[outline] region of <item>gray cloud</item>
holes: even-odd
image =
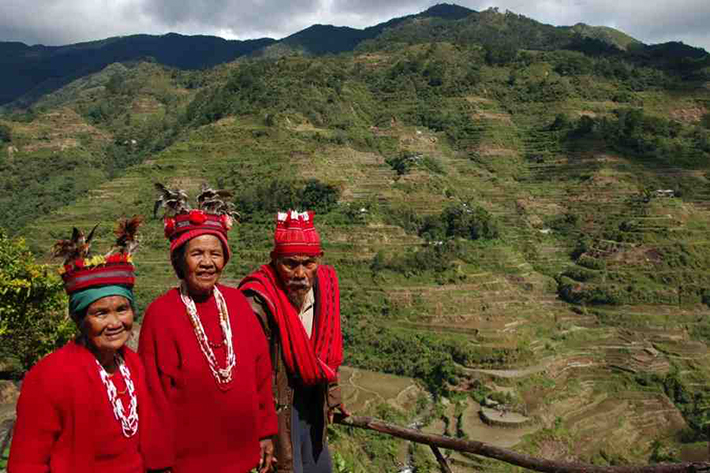
[[[0,40],[13,40],[33,44],[57,45],[136,33],[160,34],[172,31],[184,34],[204,34],[241,39],[264,37],[282,38],[316,23],[363,28],[396,17],[420,12],[435,4],[438,0],[292,0],[288,2],[272,0],[192,0],[188,2],[176,2],[172,0],[1,0],[0,5]],[[648,1],[641,0],[460,0],[460,5],[479,11],[496,6],[503,12],[507,9],[545,23],[560,25],[570,25],[580,22],[614,27],[646,43],[654,43],[677,40],[710,50],[710,2],[703,0]]]

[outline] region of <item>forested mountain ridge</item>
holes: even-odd
[[[343,379],[349,404],[357,410],[404,423],[417,422],[429,431],[491,442],[541,456],[610,465],[700,458],[706,451],[710,377],[710,248],[710,79],[705,52],[675,42],[653,47],[612,46],[596,38],[586,39],[514,14],[489,11],[453,18],[410,18],[340,55],[260,54],[203,70],[183,70],[141,60],[111,65],[40,98],[32,108],[0,114],[0,227],[23,238],[45,262],[49,246],[76,226],[87,229],[99,222],[97,249],[109,242],[116,216],[152,215],[155,181],[194,192],[203,181],[233,191],[243,221],[230,234],[234,253],[224,276],[230,285],[268,258],[276,209],[314,207],[328,262],[336,266],[340,275],[347,366]],[[437,468],[427,451],[372,435],[336,429],[332,438],[339,471],[392,471],[405,463],[427,472]],[[139,306],[174,284],[160,219],[147,220],[137,260]],[[457,471],[513,471],[502,465],[460,455],[451,456]],[[500,428],[508,420],[517,428]]]
[[[438,4],[420,13],[393,19],[364,29],[323,25],[314,25],[280,40],[266,38],[240,41],[207,36],[185,36],[173,33],[158,36],[139,34],[62,46],[30,46],[17,42],[0,42],[0,68],[9,72],[0,77],[0,106],[14,101],[20,106],[30,105],[43,95],[59,88],[77,78],[97,72],[112,63],[151,59],[162,65],[191,70],[208,68],[250,55],[271,57],[292,54],[318,55],[351,52],[365,43],[376,41],[375,49],[392,42],[420,43],[430,41],[446,41],[463,45],[475,43],[491,47],[552,50],[562,48],[586,51],[633,52],[645,57],[646,46],[614,28],[589,26],[581,23],[570,27],[555,27],[509,12],[501,14],[495,8],[480,13],[454,4]],[[664,54],[662,49],[654,48],[652,57],[679,60],[687,56],[697,58],[704,51],[677,43],[673,50]]]

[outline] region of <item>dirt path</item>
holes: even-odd
[[[503,378],[514,378],[523,377],[542,372],[546,370],[553,361],[553,359],[545,359],[538,364],[533,366],[521,369],[509,369],[505,370],[495,369],[483,369],[469,368],[461,366],[460,368],[466,372],[471,373],[480,373]]]

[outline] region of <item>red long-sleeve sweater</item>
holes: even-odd
[[[104,386],[100,377],[95,357],[83,346],[71,342],[43,359],[28,372],[24,379],[17,407],[17,420],[14,430],[8,467],[10,473],[112,473],[142,473],[144,469],[139,444],[147,436],[149,421],[149,410],[143,370],[138,356],[125,347],[122,352],[138,395],[139,432],[127,439],[122,433],[121,426],[115,417]],[[112,377],[119,392],[125,390],[125,383],[118,371]],[[119,395],[127,411],[130,400],[129,394]]]
[[[145,461],[148,469],[173,468],[174,473],[195,472],[246,472],[259,463],[259,440],[277,434],[277,423],[271,384],[271,366],[267,343],[249,304],[239,290],[219,285],[228,307],[236,361],[230,388],[226,391],[219,388],[200,348],[188,314],[177,289],[172,289],[152,302],[145,313],[139,344],[139,354],[145,366],[147,382],[155,414],[155,420],[146,446]],[[209,342],[219,345],[223,342],[216,300],[211,296],[207,301],[195,304]],[[224,367],[226,363],[226,350],[224,346],[212,347],[219,366]]]

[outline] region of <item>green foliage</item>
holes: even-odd
[[[497,238],[500,234],[497,223],[492,215],[481,207],[464,203],[450,205],[439,215],[425,218],[418,234],[431,241],[440,241],[445,239],[458,238],[472,240]]]
[[[639,385],[662,392],[671,400],[682,414],[689,426],[689,431],[682,434],[682,440],[687,443],[691,443],[708,439],[708,426],[710,426],[710,393],[703,390],[694,390],[679,375],[677,370],[673,369],[665,375],[651,374],[637,374],[634,379]],[[673,456],[678,453],[669,452],[659,444],[659,455],[666,454]]]
[[[0,124],[0,143],[7,143],[12,141],[12,133],[10,127],[4,124]]]
[[[114,73],[110,78],[105,87],[108,93],[112,95],[120,95],[127,92],[125,85],[125,79],[122,75],[118,73]]]
[[[651,454],[649,460],[652,464],[663,463],[678,463],[681,461],[679,456],[680,452],[672,446],[667,445],[657,439],[653,441],[651,448]]]
[[[246,221],[265,218],[271,220],[276,212],[290,209],[313,210],[319,215],[326,214],[336,207],[340,194],[339,189],[334,186],[323,183],[316,179],[310,179],[301,187],[293,181],[277,179],[262,183],[258,183],[251,187],[243,187],[234,200],[237,207],[244,216]]]
[[[593,61],[587,56],[578,52],[566,51],[558,51],[555,55],[556,63],[554,66],[554,71],[563,76],[574,76],[590,74],[593,70]]]
[[[492,66],[502,65],[510,63],[517,57],[517,49],[515,45],[511,43],[494,43],[492,44],[486,44],[484,48],[485,52],[485,59],[488,64]]]
[[[323,183],[316,179],[309,179],[299,194],[300,208],[303,209],[315,210],[318,214],[325,214],[334,209],[338,202],[340,195],[340,190],[329,184]]]
[[[451,268],[453,261],[461,254],[462,248],[454,242],[433,242],[419,249],[413,248],[402,254],[394,255],[388,258],[383,252],[378,252],[373,258],[370,265],[370,269],[374,275],[384,270],[388,270],[399,273],[407,277],[429,273],[439,274],[445,272]]]
[[[10,445],[8,445],[5,449],[4,451],[0,452],[0,469],[7,468],[7,464],[9,460]]]
[[[436,395],[446,395],[451,385],[457,382],[457,371],[452,354],[452,343],[444,341],[432,334],[406,332],[370,326],[344,333],[348,349],[347,358],[352,366],[383,372],[412,377],[422,380],[430,392]]]
[[[410,451],[410,465],[414,472],[434,472],[439,468],[431,453],[430,449],[420,444],[413,442],[411,442],[408,447]]]
[[[27,370],[40,358],[65,343],[74,332],[75,328],[66,311],[67,303],[61,280],[56,274],[52,274],[48,266],[37,264],[22,239],[12,239],[0,232],[0,312],[0,356],[4,358],[11,357],[17,360],[23,370]]]
[[[690,168],[704,167],[710,163],[710,132],[703,128],[684,125],[679,122],[660,117],[646,115],[642,109],[620,109],[615,111],[613,117],[592,118],[586,116],[577,121],[575,128],[570,134],[570,139],[593,136],[604,140],[618,150],[636,157],[639,162],[650,165],[659,164]]]
[[[12,160],[0,160],[0,172],[3,176],[0,186],[0,224],[12,232],[18,232],[23,226],[37,218],[75,200],[101,181],[104,176],[100,164],[90,158],[87,153],[71,152],[58,152],[50,155],[31,159],[18,155]],[[46,163],[51,159],[52,165]]]
[[[392,157],[386,159],[386,163],[390,165],[395,172],[399,175],[407,174],[413,168],[417,167],[426,169],[435,174],[444,174],[444,169],[436,159],[416,153],[406,151],[402,151],[399,155]]]

